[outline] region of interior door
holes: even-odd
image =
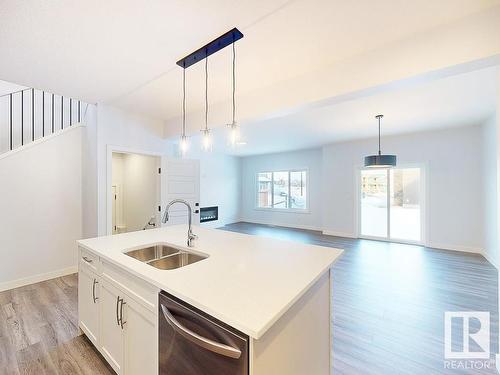
[[[199,224],[200,179],[199,160],[179,159],[162,158],[162,214],[169,202],[175,199],[182,199],[188,201],[193,209],[192,218],[193,224]],[[187,209],[184,205],[176,204],[171,207],[169,211],[169,221],[164,225],[187,224]]]

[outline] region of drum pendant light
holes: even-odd
[[[378,115],[374,117],[378,120],[378,155],[369,155],[364,158],[364,166],[368,168],[390,168],[396,166],[397,157],[394,155],[381,154],[380,139],[380,122],[384,115]]]

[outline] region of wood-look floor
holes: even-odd
[[[0,374],[31,374],[35,375],[50,374],[115,374],[86,337],[80,334],[77,323],[77,274],[63,277],[7,291],[0,292]]]
[[[318,232],[243,223],[227,225],[226,230],[273,237],[344,249],[344,253],[333,269],[333,358],[334,374],[497,374],[492,362],[491,369],[475,370],[448,370],[444,368],[444,311],[489,311],[491,315],[491,353],[498,353],[498,279],[496,269],[480,255],[432,249],[418,246],[326,236]],[[454,336],[454,346],[462,338]]]
[[[243,223],[237,223],[222,228],[231,231],[261,235],[345,249],[344,254],[334,267],[333,306],[333,340],[334,374],[496,374],[495,370],[444,370],[444,311],[491,311],[491,353],[498,352],[498,283],[496,269],[481,256],[408,245],[325,236],[318,232]],[[113,374],[112,370],[84,336],[80,335],[77,325],[77,275],[72,275],[0,293],[0,374]]]

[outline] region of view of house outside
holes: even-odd
[[[420,168],[400,168],[389,170],[385,169],[365,170],[361,171],[361,235],[388,238],[390,230],[390,238],[413,241],[421,241],[421,215]],[[390,210],[390,228],[386,225]],[[388,208],[388,194],[390,194],[390,205]]]
[[[293,209],[307,209],[307,171],[280,171],[276,172],[259,172],[257,177],[258,183],[258,188],[257,207],[262,208]]]

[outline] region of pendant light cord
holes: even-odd
[[[233,54],[232,63],[232,124],[235,124],[235,58],[236,60],[235,51],[235,43],[233,40],[232,47]]]
[[[208,105],[209,107],[208,98],[208,57],[206,57],[205,62],[205,131],[208,131]]]
[[[182,109],[183,113],[182,128],[182,136],[184,137],[186,134],[186,69],[184,66],[183,71],[183,96]]]

